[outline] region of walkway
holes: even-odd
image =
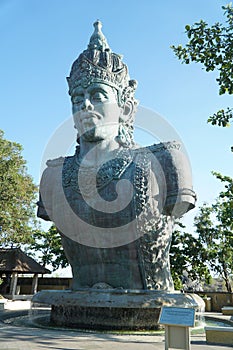
[[[126,335],[108,334],[93,332],[85,332],[69,330],[57,330],[42,328],[20,326],[15,326],[5,323],[9,318],[26,315],[30,306],[30,302],[22,302],[17,301],[8,303],[7,310],[0,311],[0,349],[17,350],[50,350],[48,349],[59,350],[63,349],[72,350],[97,350],[101,349],[108,350],[165,350],[163,335]],[[204,333],[203,335],[192,335],[191,340],[191,350],[228,350],[233,347],[222,346],[218,345],[206,345]]]

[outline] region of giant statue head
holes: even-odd
[[[71,69],[70,75],[67,79],[69,87],[69,93],[71,97],[75,126],[78,130],[78,138],[83,134],[90,141],[96,141],[104,137],[104,130],[98,124],[99,130],[94,136],[91,132],[86,132],[89,126],[89,131],[92,123],[93,129],[98,120],[98,116],[105,115],[105,124],[110,123],[113,130],[115,125],[117,136],[116,138],[120,145],[125,147],[129,147],[133,145],[133,125],[137,102],[134,97],[134,94],[137,84],[136,80],[130,80],[127,67],[122,60],[122,56],[112,52],[101,30],[101,21],[97,21],[93,24],[95,29],[92,35],[87,49],[82,52],[74,62]],[[93,109],[96,113],[96,122],[91,121],[90,118],[85,118],[85,111],[89,111]],[[80,118],[81,111],[84,116],[81,120],[86,119],[81,125]]]

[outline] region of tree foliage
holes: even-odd
[[[220,192],[217,198],[213,204],[209,205],[205,203],[199,210],[198,215],[194,218],[195,232],[195,236],[184,231],[185,228],[180,222],[173,234],[170,252],[170,259],[172,274],[176,289],[184,289],[184,278],[201,283],[205,282],[209,284],[211,277],[210,272],[213,272],[224,280],[227,291],[232,293],[232,289],[233,261],[233,179],[228,176],[224,176],[218,173],[212,172],[224,185],[224,190]]]
[[[171,246],[170,253],[170,258],[171,270],[174,283],[176,289],[188,289],[192,286],[187,284],[187,275],[189,280],[193,282],[193,288],[203,283],[210,283],[211,277],[208,266],[206,264],[206,250],[201,241],[197,238],[196,238],[191,234],[184,231],[185,226],[178,222],[177,229],[173,233]]]
[[[205,21],[201,20],[191,26],[186,24],[185,28],[185,32],[189,41],[184,48],[181,44],[177,46],[172,45],[171,47],[176,55],[183,63],[188,64],[192,62],[201,63],[207,72],[214,71],[218,72],[217,82],[219,86],[219,94],[221,95],[226,93],[233,94],[233,68],[232,64],[233,60],[233,9],[231,4],[222,7],[226,20],[225,24],[217,22],[210,27]],[[228,107],[226,111],[222,109],[215,113],[213,116],[209,117],[208,122],[212,123],[212,125],[217,125],[225,127],[230,125],[230,123],[233,119],[233,108]]]
[[[185,25],[185,31],[188,41],[184,47],[181,45],[171,47],[178,58],[182,63],[189,64],[192,62],[200,63],[207,72],[216,71],[218,74],[216,81],[219,86],[219,94],[222,95],[228,93],[233,95],[233,9],[231,3],[222,7],[225,18],[225,23],[217,23],[210,25],[203,20],[190,25]],[[200,209],[200,213],[195,218],[196,233],[198,234],[198,240],[200,244],[206,251],[206,262],[214,272],[221,275],[224,279],[227,290],[231,291],[230,275],[233,271],[233,198],[233,182],[232,178],[217,173],[213,173],[217,178],[225,184],[225,190],[221,192],[215,202],[211,205],[204,204]],[[208,122],[212,124],[225,127],[229,126],[233,119],[233,108],[228,107],[226,110],[222,109],[218,111],[208,118]],[[233,152],[233,147],[230,148]]]
[[[35,203],[37,192],[37,188],[34,184],[32,178],[27,174],[26,163],[21,154],[22,150],[22,146],[18,143],[9,141],[4,138],[4,133],[0,129],[0,200],[1,204],[0,209],[0,245],[5,247],[10,246],[17,246],[25,243],[29,243],[31,239],[31,232],[35,217]]]
[[[231,281],[230,276],[233,272],[233,179],[227,176],[223,176],[218,173],[213,173],[219,180],[223,182],[225,186],[225,190],[221,192],[215,202],[211,205],[204,204],[200,209],[199,213],[195,219],[196,232],[198,233],[200,243],[204,245],[207,253],[206,257],[206,261],[214,272],[222,276],[225,282],[225,285],[228,292],[232,292]]]
[[[33,234],[33,242],[30,246],[31,255],[37,253],[37,259],[42,266],[47,267],[52,266],[54,270],[57,270],[59,267],[64,268],[69,265],[64,252],[61,241],[61,237],[59,233],[53,224],[47,232],[39,230],[36,230]]]

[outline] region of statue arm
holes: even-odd
[[[152,146],[152,151],[158,160],[163,170],[166,184],[166,197],[164,206],[163,210],[164,214],[176,217],[177,218],[181,217],[184,214],[195,207],[196,195],[192,187],[192,178],[191,167],[187,156],[183,150],[180,143],[176,142],[168,142],[161,144]]]
[[[51,170],[50,168],[46,168],[43,173],[41,179],[40,183],[39,200],[37,203],[38,208],[37,212],[37,216],[42,219],[48,221],[53,221],[51,220],[52,206],[52,175]]]
[[[195,207],[196,198],[196,194],[193,190],[192,183],[192,177],[191,166],[189,160],[187,156],[182,149],[181,145],[178,143],[173,143],[174,146],[177,145],[177,147],[171,147],[168,151],[168,162],[171,173],[167,175],[167,196],[165,206],[165,213],[174,216],[178,218],[187,212]]]

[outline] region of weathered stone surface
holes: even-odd
[[[71,328],[95,330],[152,330],[159,329],[160,327],[157,322],[161,308],[151,309],[153,308],[131,308],[91,307],[56,305],[52,305],[51,316],[51,324],[58,326],[67,326]]]
[[[205,327],[206,336],[206,340],[207,344],[226,344],[232,346],[233,342],[233,327]]]
[[[33,298],[33,303],[43,303],[52,305],[51,316],[51,322],[58,326],[67,326],[75,328],[98,329],[156,329],[159,327],[158,322],[159,314],[162,306],[191,307],[199,311],[204,309],[204,303],[202,299],[196,295],[192,294],[184,294],[179,292],[169,293],[157,291],[135,290],[104,290],[84,289],[77,291],[42,291],[36,294]]]

